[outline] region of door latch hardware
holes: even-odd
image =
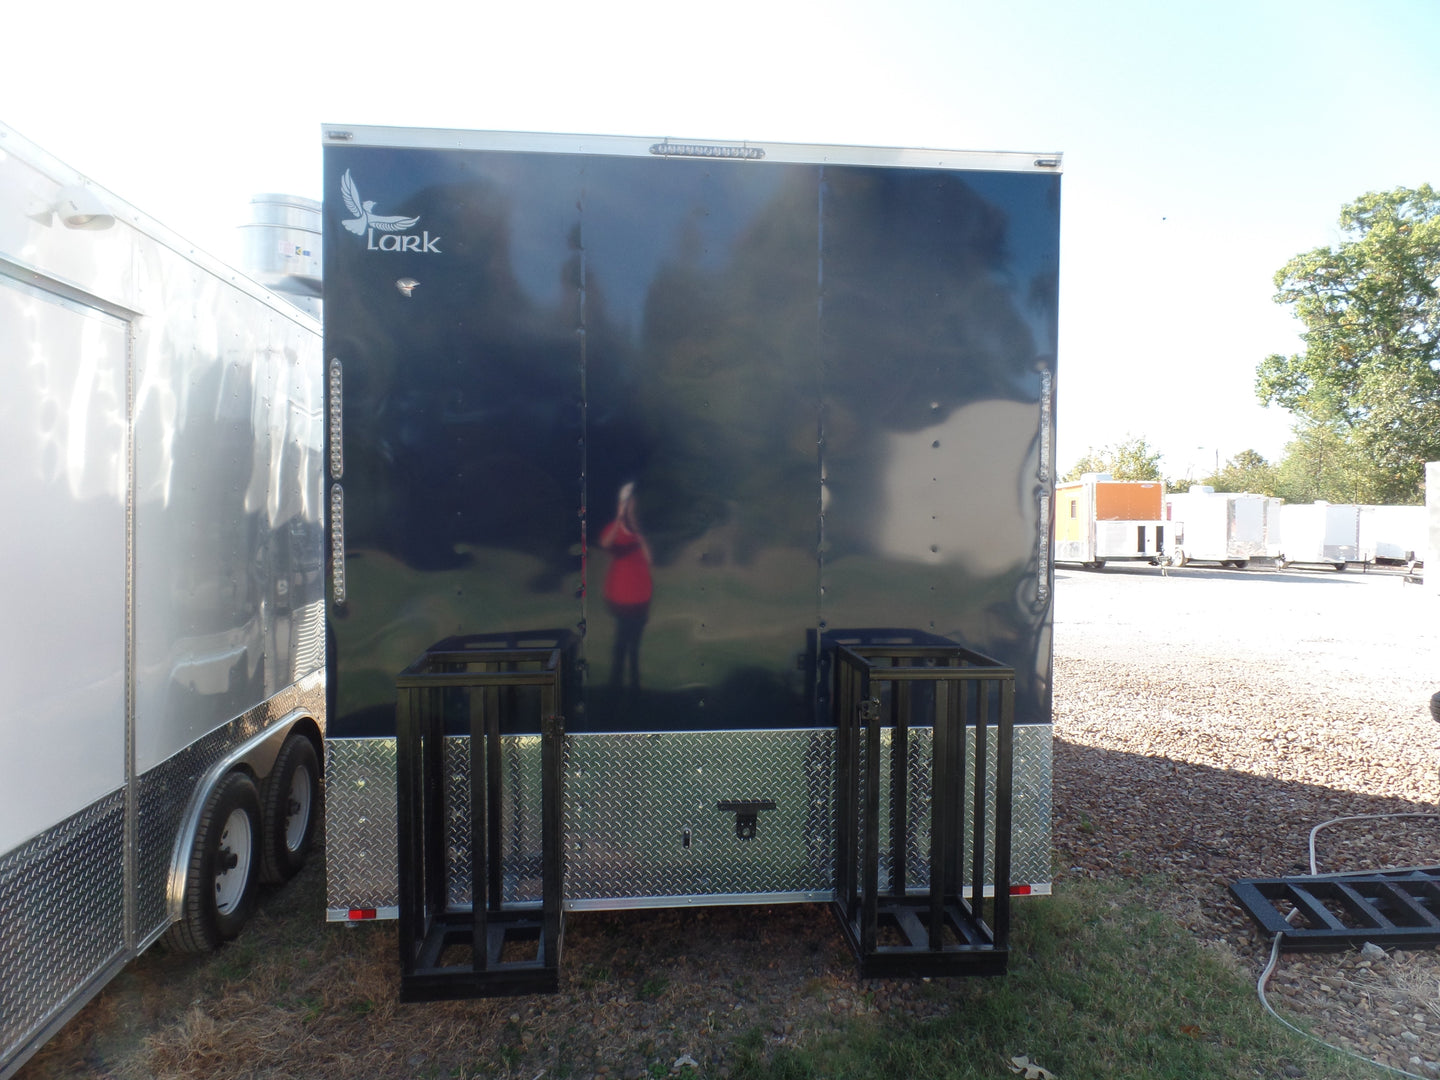
[[[758,812],[762,810],[773,810],[777,807],[773,800],[732,801],[728,800],[717,803],[716,810],[723,813],[735,813],[735,834],[741,841],[755,838],[758,821]]]

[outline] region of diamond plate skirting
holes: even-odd
[[[324,680],[317,674],[276,694],[269,700],[196,741],[135,780],[135,879],[133,883],[134,937],[127,940],[125,903],[126,793],[121,789],[0,858],[0,1076],[6,1076],[79,1008],[121,967],[170,925],[168,888],[178,840],[199,781],[217,764],[280,718],[301,708],[323,718]]]
[[[831,827],[834,734],[826,729],[579,736],[567,740],[565,779],[566,902],[573,907],[606,900],[658,901],[663,898],[714,898],[792,895],[797,899],[822,899],[833,889],[833,831]],[[735,812],[717,810],[718,803],[774,802],[774,810],[758,810],[753,838],[738,837]]]
[[[389,909],[389,916],[394,918],[398,905],[396,747],[395,738],[340,739],[326,739],[324,779],[325,839],[327,886],[327,919],[346,920],[351,909]]]
[[[392,918],[398,905],[395,739],[331,739],[326,744],[326,809],[327,919],[347,921],[351,910],[376,910]],[[541,900],[541,749],[539,736],[502,736],[502,757],[505,774],[501,832],[506,873],[503,894],[506,903]],[[445,738],[447,859],[451,874],[448,899],[453,906],[470,904],[471,856],[469,837],[470,768],[468,736]]]
[[[833,890],[833,823],[834,733],[825,728],[796,730],[644,734],[590,734],[566,737],[564,811],[565,903],[570,908],[829,899]],[[353,908],[393,915],[397,904],[395,745],[394,739],[332,739],[326,749],[327,917],[344,921]],[[1044,886],[1050,875],[1051,729],[1047,724],[1015,727],[1012,882]],[[505,797],[502,824],[506,865],[505,900],[539,898],[539,739],[531,735],[505,738]],[[453,874],[449,895],[452,905],[469,903],[468,738],[448,738],[447,840]],[[912,729],[911,803],[913,819],[907,882],[918,889],[928,885],[929,729]],[[754,838],[736,836],[736,813],[716,810],[718,802],[774,801],[774,810],[757,810]],[[889,807],[888,741],[883,748],[881,806]],[[882,858],[882,880],[888,880],[888,858]],[[987,819],[993,824],[993,792]]]
[[[502,861],[506,871],[503,881],[503,901],[507,904],[543,900],[542,859],[541,741],[539,735],[502,737],[502,803],[501,826]],[[447,843],[451,873],[448,896],[452,905],[471,904],[470,773],[469,737],[449,737],[445,741],[447,782]]]
[[[0,983],[0,1063],[8,1062],[33,1038],[59,1016],[124,953],[124,792],[119,790],[0,859]]]
[[[1036,885],[1049,883],[1050,857],[1052,740],[1050,727],[1025,725],[1014,728],[1011,879],[1014,884]],[[930,809],[933,792],[929,764],[933,743],[932,728],[914,728],[909,731],[910,765],[908,774],[910,823],[905,863],[907,889],[929,889]],[[891,878],[891,857],[885,841],[889,834],[894,806],[891,793],[891,729],[881,730],[880,805],[882,809],[879,879],[883,887]],[[985,873],[986,895],[992,892],[995,818],[993,780],[997,740],[992,732],[987,739]],[[966,792],[963,830],[968,852],[974,821],[973,793]],[[964,771],[967,779],[973,778],[975,747],[972,732],[967,731]],[[972,890],[968,855],[964,863],[966,895]]]

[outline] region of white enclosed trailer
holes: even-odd
[[[1367,563],[1384,563],[1413,565],[1424,560],[1427,541],[1427,509],[1423,506],[1362,505],[1358,509],[1358,531],[1359,561]]]
[[[201,949],[235,935],[253,907],[258,877],[281,879],[297,870],[310,847],[324,719],[320,349],[315,322],[0,125],[0,498],[11,512],[0,548],[0,689],[0,1077],[8,1077],[125,964],[172,927],[177,945]]]
[[[1342,571],[1348,562],[1360,561],[1359,524],[1359,507],[1354,504],[1334,504],[1322,501],[1309,504],[1287,504],[1282,507],[1280,552],[1276,557],[1278,567],[1292,564],[1327,565]]]
[[[1187,492],[1167,494],[1165,515],[1169,531],[1168,561],[1175,566],[1197,561],[1212,562],[1244,568],[1252,558],[1272,556],[1278,553],[1278,542],[1271,540],[1272,533],[1277,533],[1281,499],[1258,494],[1219,492],[1209,485],[1192,485]]]

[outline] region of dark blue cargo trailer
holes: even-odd
[[[833,902],[866,970],[1003,970],[1009,894],[1049,891],[1051,534],[1060,170],[1058,156],[345,127],[324,128],[325,345],[329,380],[330,640],[327,754],[329,918],[400,917],[407,997],[529,989],[554,979],[564,909],[790,901]],[[505,938],[537,940],[532,969],[500,959]],[[475,946],[458,984],[438,956],[455,943]]]

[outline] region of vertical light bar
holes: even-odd
[[[341,363],[338,358],[332,358],[329,364],[328,375],[329,465],[332,480],[339,481],[343,475],[343,372]]]
[[[330,534],[332,569],[332,587],[333,599],[336,604],[343,604],[346,600],[343,491],[340,484],[332,484],[329,503],[330,519]]]

